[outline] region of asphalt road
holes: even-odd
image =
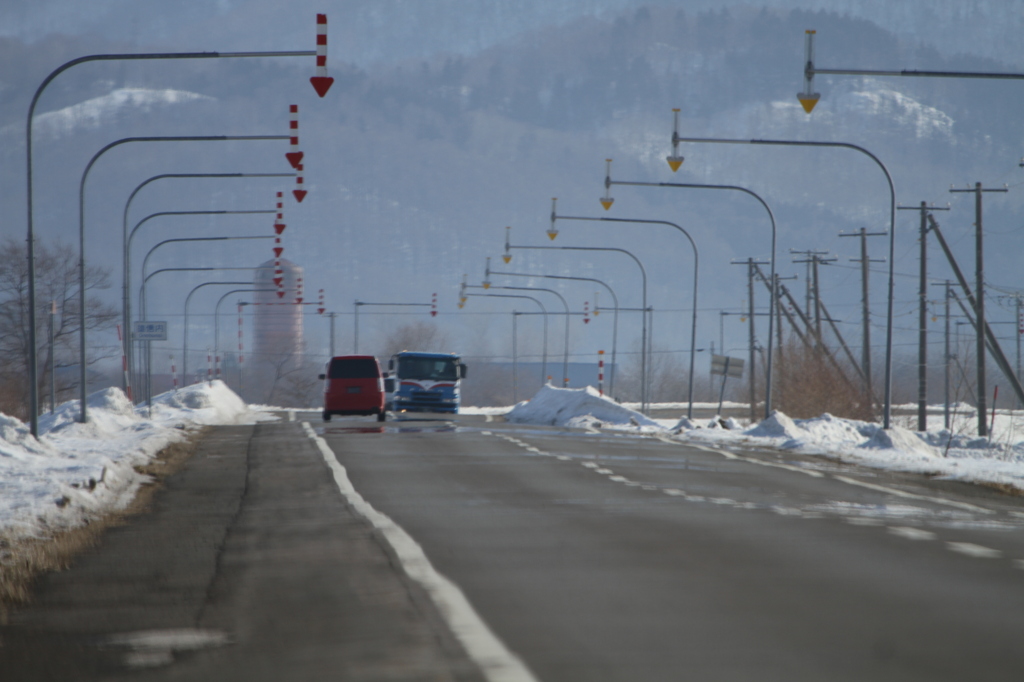
[[[109,533],[100,546],[41,582],[33,605],[12,612],[0,629],[0,680],[461,680],[530,679],[530,674],[503,676],[476,644],[482,638],[424,574],[423,564],[393,541],[396,532],[362,501],[396,522],[440,574],[450,580],[486,628],[540,681],[613,680],[1018,680],[1024,665],[1024,507],[1021,500],[976,487],[859,469],[819,458],[769,450],[725,451],[650,437],[513,425],[472,417],[409,416],[380,425],[369,417],[320,421],[316,413],[291,413],[281,423],[215,429],[183,471],[170,478],[150,512]],[[321,448],[302,421],[324,440]]]
[[[860,470],[813,458],[768,451],[724,454],[650,438],[459,420],[453,422],[403,421],[372,434],[339,424],[317,426],[364,497],[417,538],[439,571],[454,581],[503,640],[543,680],[1018,680],[1024,659],[1024,513],[1019,501],[972,487]]]

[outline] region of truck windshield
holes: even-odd
[[[437,381],[454,381],[458,379],[457,363],[456,359],[440,358],[399,357],[398,374],[399,378],[422,379]]]

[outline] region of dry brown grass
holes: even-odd
[[[196,450],[205,432],[205,428],[190,434],[189,439],[167,446],[144,467],[136,467],[138,472],[149,476],[151,480],[142,485],[132,502],[126,509],[92,519],[85,525],[41,539],[11,540],[0,537],[0,620],[2,620],[8,606],[25,603],[31,600],[33,583],[40,575],[69,568],[75,556],[99,543],[106,529],[126,523],[131,516],[147,511],[165,478],[180,470]]]
[[[854,387],[850,387],[822,354],[790,342],[779,354],[773,396],[776,407],[790,417],[803,419],[817,417],[826,412],[838,417],[868,421],[875,419],[873,406],[860,389],[855,370],[844,368],[845,373],[854,383]]]

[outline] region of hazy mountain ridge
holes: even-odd
[[[90,154],[114,139],[130,135],[286,133],[288,102],[299,102],[309,198],[302,204],[286,204],[286,255],[306,268],[308,290],[327,287],[329,308],[345,311],[353,298],[408,299],[439,291],[449,310],[462,272],[479,281],[485,255],[499,256],[505,225],[513,225],[515,243],[541,243],[552,196],[559,196],[563,213],[597,215],[606,156],[615,157],[613,175],[622,179],[728,182],[754,187],[772,203],[779,225],[781,271],[796,271],[781,256],[790,247],[854,248],[833,238],[840,230],[887,227],[888,200],[882,175],[868,162],[849,154],[687,145],[684,169],[672,177],[666,166],[673,106],[683,108],[683,129],[697,135],[850,141],[874,150],[891,166],[902,203],[951,200],[944,190],[952,182],[1000,182],[1021,155],[1022,129],[1014,117],[1023,96],[1014,85],[901,79],[819,78],[820,106],[809,118],[794,100],[801,83],[804,29],[819,29],[819,61],[876,68],[913,63],[939,68],[1007,70],[1007,65],[978,58],[960,60],[905,41],[867,21],[829,13],[735,9],[695,14],[651,7],[604,20],[587,16],[517,37],[468,57],[451,54],[362,68],[332,60],[335,89],[321,102],[308,91],[309,64],[247,64],[91,69],[81,79],[62,77],[40,104],[42,115],[132,87],[184,90],[206,99],[144,109],[52,144],[37,139],[37,225],[41,234],[76,239],[77,207],[72,191]],[[705,275],[703,307],[737,307],[746,294],[740,269],[723,267],[733,258],[768,255],[764,211],[743,199],[615,188],[615,216],[662,217],[684,223],[698,238]],[[283,143],[263,146],[161,147],[158,152],[121,150],[93,171],[87,199],[89,231],[98,240],[119,240],[123,199],[141,179],[160,172],[286,171]],[[652,274],[651,297],[657,309],[683,307],[689,253],[675,234],[617,231],[579,224],[565,225],[558,243],[583,243],[586,229],[609,245],[645,249],[642,258]],[[287,183],[219,183],[154,185],[137,205],[134,220],[156,210],[251,208],[269,206],[275,189],[291,189]],[[24,213],[21,127],[31,89],[22,88],[0,111],[6,129],[3,155],[5,234],[22,235]],[[518,269],[602,277],[618,289],[625,305],[637,305],[637,277],[631,266],[609,258],[567,259],[554,254],[522,253],[512,261]],[[183,257],[202,265],[265,261],[263,247],[247,246],[227,251],[163,251],[153,266],[167,267]],[[175,235],[269,230],[270,221],[206,219],[174,224]],[[155,286],[153,305],[173,319],[196,275]],[[1011,194],[993,201],[986,213],[994,224],[1017,220],[1021,198]],[[1020,238],[1009,234],[991,255],[994,273],[1018,251]],[[5,52],[29,61],[41,43],[13,48],[8,40]],[[914,253],[913,229],[903,229],[898,253]],[[116,267],[116,255],[90,245],[90,257]],[[856,303],[852,286],[827,292],[841,302]],[[25,83],[8,68],[0,67],[0,81]],[[660,333],[675,336],[677,321],[661,321]],[[572,293],[575,308],[590,294],[578,286]],[[150,248],[162,226],[137,248]],[[970,223],[951,214],[943,224]],[[913,302],[910,284],[900,295]]]

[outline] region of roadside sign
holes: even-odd
[[[134,340],[151,341],[167,341],[167,321],[135,321],[133,334]]]
[[[721,375],[734,378],[739,378],[743,377],[744,360],[742,359],[719,355],[712,355],[711,375]]]

